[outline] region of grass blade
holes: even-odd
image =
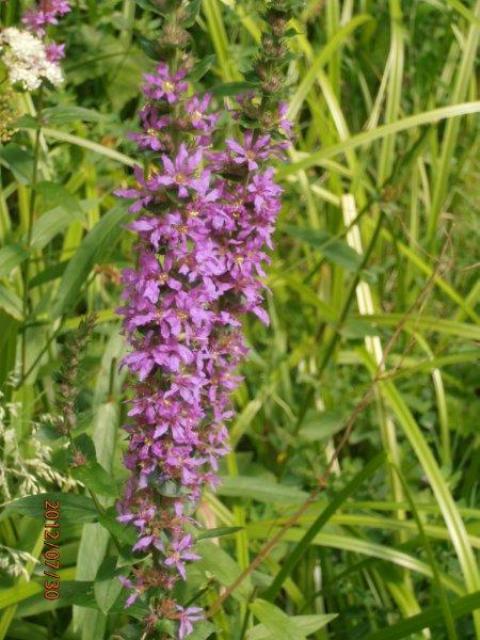
[[[364,469],[353,478],[344,489],[337,494],[314,522],[284,561],[281,569],[270,586],[264,594],[264,598],[268,600],[274,600],[281,588],[284,581],[292,572],[304,554],[308,547],[322,528],[348,498],[358,489],[361,484],[375,473],[385,461],[387,455],[382,452],[367,464]]]

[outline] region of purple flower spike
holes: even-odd
[[[132,473],[118,507],[120,522],[134,526],[138,537],[133,550],[146,556],[141,567],[134,568],[135,579],[122,582],[131,592],[129,603],[142,595],[151,607],[150,625],[160,618],[175,621],[178,640],[190,635],[194,623],[204,617],[199,607],[184,608],[172,598],[172,590],[178,580],[186,578],[187,564],[198,559],[191,531],[196,524],[192,517],[205,486],[216,487],[220,459],[229,452],[226,423],[234,416],[230,396],[242,379],[235,372],[247,353],[242,331],[242,317],[249,312],[267,325],[269,316],[263,308],[264,268],[269,262],[265,247],[270,248],[282,192],[268,163],[281,152],[282,144],[268,136],[247,130],[240,141],[229,139],[221,149],[213,145],[219,113],[212,112],[212,97],[191,95],[183,70],[173,72],[162,62],[153,74],[146,74],[144,93],[149,101],[139,114],[142,132],[132,136],[141,150],[147,150],[146,169],[135,168],[136,187],[116,191],[119,196],[134,200],[130,211],[138,216],[128,226],[136,235],[136,267],[123,270],[123,307],[119,310],[130,349],[123,362],[132,374],[129,423],[125,428],[130,441],[124,464]],[[286,133],[288,128],[284,108],[277,115]],[[247,170],[231,172],[234,164]]]

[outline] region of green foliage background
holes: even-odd
[[[292,24],[288,98],[297,136],[295,150],[277,172],[285,192],[268,281],[271,328],[249,321],[246,327],[251,353],[235,403],[239,412],[231,428],[233,451],[224,464],[219,495],[205,495],[199,518],[212,533],[201,532],[198,546],[203,559],[191,569],[183,597],[209,609],[212,615],[191,637],[225,640],[392,640],[396,638],[466,640],[480,639],[480,548],[478,343],[480,339],[479,226],[479,147],[478,48],[480,33],[480,0],[311,0]],[[119,272],[133,260],[126,210],[112,194],[134,162],[136,152],[125,134],[134,127],[142,73],[152,66],[158,22],[150,0],[78,1],[60,29],[67,46],[65,90],[37,96],[7,93],[2,83],[2,131],[15,118],[17,132],[0,147],[1,182],[0,205],[0,501],[5,505],[0,518],[0,639],[141,639],[142,607],[125,612],[117,575],[131,566],[131,531],[115,524],[113,504],[122,484],[124,373],[117,371],[124,347],[115,310],[119,303]],[[255,2],[228,0],[203,0],[194,30],[197,57],[204,62],[202,84],[224,95],[251,70],[263,26]],[[43,598],[43,536],[40,501],[27,495],[62,491],[61,599],[50,603]],[[55,428],[60,415],[73,415],[75,448],[90,461],[81,473],[73,469],[66,438],[58,438]],[[23,2],[8,2],[1,7],[2,25],[16,24]],[[92,312],[98,316],[93,331],[81,321]]]

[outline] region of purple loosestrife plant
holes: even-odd
[[[228,452],[226,422],[233,416],[230,395],[241,379],[234,373],[247,352],[242,335],[241,316],[251,311],[267,324],[269,318],[262,306],[263,267],[269,260],[263,248],[271,246],[271,237],[280,205],[281,190],[274,182],[273,170],[266,166],[270,158],[282,148],[268,136],[249,131],[237,141],[229,139],[223,149],[214,149],[217,115],[211,111],[211,97],[192,95],[184,70],[174,72],[161,63],[154,74],[147,74],[144,92],[148,100],[140,115],[143,133],[131,135],[141,148],[150,151],[147,171],[136,169],[137,187],[119,191],[119,195],[135,199],[130,211],[141,214],[129,226],[139,236],[137,269],[127,269],[123,276],[125,305],[120,309],[131,350],[124,361],[136,379],[130,404],[129,449],[124,462],[132,474],[119,507],[119,521],[133,523],[139,535],[134,551],[150,554],[150,562],[123,583],[132,591],[129,604],[143,594],[151,606],[150,626],[165,618],[175,622],[179,639],[188,635],[201,612],[197,608],[183,609],[169,593],[179,578],[185,579],[185,563],[194,559],[191,515],[205,485],[216,486],[219,458]]]
[[[271,239],[280,206],[281,188],[275,183],[271,160],[283,154],[289,129],[284,105],[269,108],[264,115],[268,131],[250,128],[244,116],[255,97],[243,97],[231,114],[241,135],[226,140],[209,94],[196,95],[188,81],[186,68],[174,69],[161,62],[154,73],[146,74],[144,91],[147,101],[140,113],[142,131],[131,135],[145,155],[145,169],[135,168],[136,186],[117,191],[117,195],[134,200],[129,210],[138,216],[128,227],[138,235],[136,267],[123,272],[123,307],[119,310],[130,349],[124,361],[132,375],[128,431],[129,445],[124,461],[131,474],[118,507],[118,521],[133,524],[139,534],[133,550],[145,558],[122,583],[131,591],[126,604],[131,605],[140,597],[150,610],[146,628],[183,640],[203,614],[197,607],[184,608],[176,599],[174,587],[179,580],[185,580],[187,563],[199,557],[193,552],[195,522],[192,517],[205,486],[216,487],[219,459],[228,452],[226,423],[233,417],[230,395],[242,379],[235,372],[247,353],[242,331],[242,317],[251,312],[267,325],[269,317],[263,307],[264,267],[270,261],[264,249],[273,247]]]

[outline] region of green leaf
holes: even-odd
[[[35,624],[21,620],[13,620],[9,628],[9,637],[12,640],[31,640],[33,637],[36,640],[49,640],[48,629],[37,624]]]
[[[91,607],[92,601],[86,603],[76,602],[73,611],[73,629],[82,640],[89,640],[94,637],[102,637],[105,627],[105,616],[99,609],[94,592],[93,582],[107,552],[110,535],[97,523],[84,525],[78,550],[76,576],[76,580],[92,581],[92,595],[94,607],[98,612],[86,611],[83,607]]]
[[[363,339],[369,336],[379,335],[379,330],[373,326],[369,322],[359,318],[358,319],[350,318],[344,324],[339,333],[346,338],[357,339]]]
[[[182,25],[184,28],[188,28],[192,26],[196,21],[202,4],[202,0],[190,0],[187,5],[185,13],[186,13],[185,17],[182,21]]]
[[[41,593],[44,590],[42,584],[37,581],[31,580],[31,581],[18,584],[18,582],[14,587],[4,588],[0,591],[0,609],[2,609],[13,606],[36,595]],[[71,581],[74,576],[74,569],[70,568],[65,569],[61,569],[57,572],[60,577],[62,586],[69,583],[66,581]]]
[[[106,116],[94,110],[67,104],[66,106],[58,106],[44,109],[42,113],[42,117],[47,124],[52,125],[65,124],[78,121],[87,122],[101,122],[106,120]]]
[[[118,572],[116,569],[116,558],[112,557],[106,557],[102,563],[97,573],[94,584],[94,592],[97,603],[101,611],[106,615],[116,601],[122,590],[122,585],[118,577]]]
[[[98,462],[94,461],[90,461],[83,465],[77,466],[72,468],[72,476],[81,482],[88,488],[102,496],[109,496],[114,498],[118,496],[118,489],[112,478]]]
[[[60,233],[74,221],[84,222],[84,215],[77,212],[79,211],[69,211],[62,207],[56,207],[56,208],[41,215],[35,222],[32,229],[32,239],[31,244],[33,248],[41,249],[47,245],[56,235]]]
[[[85,432],[73,440],[73,448],[82,453],[86,460],[86,462],[73,467],[71,471],[73,477],[83,483],[88,488],[96,493],[104,496],[117,497],[118,493],[117,488],[110,473],[105,470],[99,463],[96,456],[96,448],[94,442]]]
[[[393,327],[400,325],[411,331],[420,331],[444,334],[472,340],[480,340],[480,326],[470,323],[464,323],[432,316],[417,315],[405,318],[403,314],[395,313],[386,313],[384,314],[366,315],[362,316],[362,319],[374,326],[389,326]]]
[[[317,292],[310,287],[304,284],[302,277],[286,273],[275,277],[275,283],[285,282],[294,294],[294,295],[299,297],[301,302],[310,305],[315,306],[326,321],[331,322],[337,322],[337,314],[334,308],[332,307],[319,297]]]
[[[216,58],[215,54],[202,57],[195,65],[189,75],[189,80],[193,82],[199,81],[209,70],[214,64]]]
[[[326,412],[308,411],[305,416],[304,424],[299,433],[305,440],[312,441],[319,441],[327,439],[339,432],[344,426],[347,415],[344,411],[338,410],[324,411]]]
[[[96,451],[94,443],[91,437],[87,433],[83,433],[73,439],[73,449],[77,450],[84,455],[88,462],[92,462],[96,461]]]
[[[133,159],[109,147],[92,141],[88,139],[55,129],[45,128],[41,130],[45,136],[54,140],[65,143],[78,146],[115,161],[131,167],[137,166],[139,163]]]
[[[67,210],[74,211],[79,214],[83,214],[83,210],[77,197],[73,195],[62,185],[57,183],[46,181],[40,181],[36,187],[37,201],[41,206],[41,211],[47,211],[51,209],[54,209],[60,206]]]
[[[273,636],[277,640],[300,640],[306,638],[306,634],[301,630],[300,626],[296,624],[295,619],[288,616],[276,606],[262,599],[256,599],[249,607],[252,612],[255,616]]]
[[[211,93],[219,97],[225,97],[236,96],[239,94],[253,89],[256,85],[252,83],[243,81],[244,82],[230,82],[221,84],[216,86],[212,88]]]
[[[204,541],[197,544],[196,549],[201,558],[196,564],[200,570],[203,570],[213,575],[222,585],[227,586],[233,583],[241,575],[241,570],[238,564],[219,546],[209,542]],[[252,588],[250,579],[246,578],[233,593],[232,597],[243,602],[247,601],[250,595]]]
[[[151,0],[135,0],[135,3],[145,10],[151,11],[159,15],[165,15],[165,11],[163,10]]]
[[[294,622],[297,628],[300,629],[303,634],[308,635],[312,634],[328,625],[328,624],[339,616],[336,614],[327,614],[323,615],[316,615],[294,616],[289,618]],[[246,639],[249,640],[276,640],[275,634],[270,631],[266,625],[260,624],[252,628],[247,634]]]
[[[206,640],[211,637],[211,635],[216,631],[215,627],[212,623],[205,621],[201,621],[195,625],[192,633],[188,637],[189,640]]]
[[[95,411],[95,417],[93,427],[93,441],[95,446],[96,456],[97,460],[107,472],[112,473],[116,438],[119,421],[119,407],[115,402],[109,401],[98,406]]]
[[[319,250],[327,260],[344,268],[351,271],[356,271],[361,265],[362,261],[362,257],[344,241],[335,238],[326,232],[313,229],[309,229],[285,225],[284,229],[289,235],[309,244]]]
[[[121,542],[131,546],[135,543],[137,536],[136,531],[133,526],[120,523],[117,519],[118,514],[114,507],[109,507],[104,513],[99,515],[98,520],[99,524],[106,529]]]
[[[0,277],[4,277],[9,276],[12,270],[23,262],[27,258],[28,254],[20,245],[16,244],[8,245],[0,249]]]
[[[0,148],[0,163],[11,170],[16,180],[22,184],[27,184],[31,181],[33,173],[33,157],[30,151],[26,150],[14,143],[11,143]]]
[[[320,51],[316,56],[303,76],[300,84],[290,102],[288,114],[289,118],[294,119],[301,109],[304,102],[318,78],[318,73],[332,57],[337,50],[344,45],[346,41],[357,28],[372,20],[372,16],[365,14],[361,14],[356,16],[345,25],[338,29],[328,42],[320,47]]]
[[[79,294],[91,269],[99,256],[106,246],[112,247],[123,231],[123,224],[129,215],[125,205],[119,205],[111,210],[102,217],[98,223],[87,235],[69,263],[62,278],[56,298],[51,313],[53,320],[71,309],[78,300]]]
[[[39,122],[36,118],[29,114],[24,114],[15,121],[14,126],[15,128],[30,129],[39,129]]]
[[[135,30],[135,38],[138,45],[145,54],[146,55],[153,60],[157,61],[161,55],[161,48],[157,40],[152,39],[145,37],[142,33]]]
[[[243,527],[238,526],[236,527],[222,527],[210,529],[201,533],[197,534],[196,538],[198,541],[207,539],[220,537],[224,536],[231,535],[239,531],[243,530]]]
[[[373,130],[362,132],[334,145],[327,146],[320,150],[310,154],[306,158],[283,167],[278,170],[278,176],[283,178],[316,165],[327,159],[346,152],[357,147],[370,144],[374,141],[399,132],[427,125],[435,124],[443,120],[480,112],[480,101],[457,104],[420,113],[401,119],[395,122],[377,127]]]
[[[44,510],[45,500],[54,503],[58,502],[62,521],[68,521],[73,523],[82,522],[91,522],[97,518],[97,511],[93,502],[89,497],[82,495],[70,494],[58,492],[49,492],[45,493],[24,497],[6,504],[4,511],[0,515],[0,520],[13,514],[26,516],[43,521],[44,519]]]
[[[99,524],[106,529],[121,542],[131,546],[135,543],[137,536],[136,531],[133,526],[120,523],[117,519],[118,515],[115,508],[111,507],[98,517]]]
[[[17,295],[17,294],[3,286],[4,285],[0,285],[0,309],[2,309],[9,315],[13,318],[20,321],[23,319],[23,306],[22,301]]]
[[[275,502],[295,504],[304,502],[308,498],[308,494],[294,487],[279,484],[269,478],[259,477],[237,476],[229,476],[223,477],[217,493],[222,496],[247,498],[268,503]]]
[[[59,278],[62,276],[67,266],[69,261],[63,261],[46,268],[37,274],[31,279],[30,284],[30,288],[32,289],[36,287]]]
[[[0,387],[1,389],[14,367],[16,352],[18,331],[19,329],[19,322],[10,315],[6,313],[0,308],[0,351],[1,355],[0,362]]]
[[[474,24],[478,27],[480,26],[480,19],[459,0],[446,0],[448,4],[470,22]]]
[[[420,428],[409,409],[404,399],[392,381],[383,380],[379,382],[380,391],[386,402],[396,417],[411,445],[420,463],[434,493],[439,507],[450,534],[464,577],[468,592],[475,592],[480,584],[480,575],[474,552],[468,538],[466,527],[447,482]],[[373,373],[376,369],[374,363],[370,360],[367,365]]]
[[[323,547],[343,550],[353,553],[367,556],[371,559],[375,558],[432,578],[432,570],[430,565],[417,559],[412,555],[388,546],[351,536],[345,536],[338,533],[329,533],[321,532],[316,535],[312,543]],[[266,523],[261,521],[247,526],[247,533],[250,539],[267,539],[276,531],[275,522],[270,521]],[[452,592],[463,595],[465,590],[458,580],[447,575],[441,574],[442,583]],[[292,526],[283,536],[283,541],[299,542],[306,532]]]
[[[363,636],[361,640],[399,640],[412,637],[412,635],[428,628],[438,628],[438,624],[442,619],[442,611],[440,606],[433,606],[419,614],[370,634]],[[461,597],[451,602],[451,611],[454,618],[459,618],[467,615],[480,608],[480,591]]]
[[[95,599],[94,590],[94,585],[93,581],[84,581],[77,580],[75,581],[71,581],[61,582],[60,591],[60,598],[62,606],[68,606],[75,605],[95,609],[99,609]]]
[[[330,501],[328,505],[319,515],[286,559],[283,564],[281,569],[268,589],[265,595],[266,598],[273,600],[280,590],[285,580],[292,572],[317,535],[323,527],[347,499],[352,494],[369,478],[374,474],[385,461],[386,457],[385,451],[374,458],[348,483],[346,487],[342,490]]]

